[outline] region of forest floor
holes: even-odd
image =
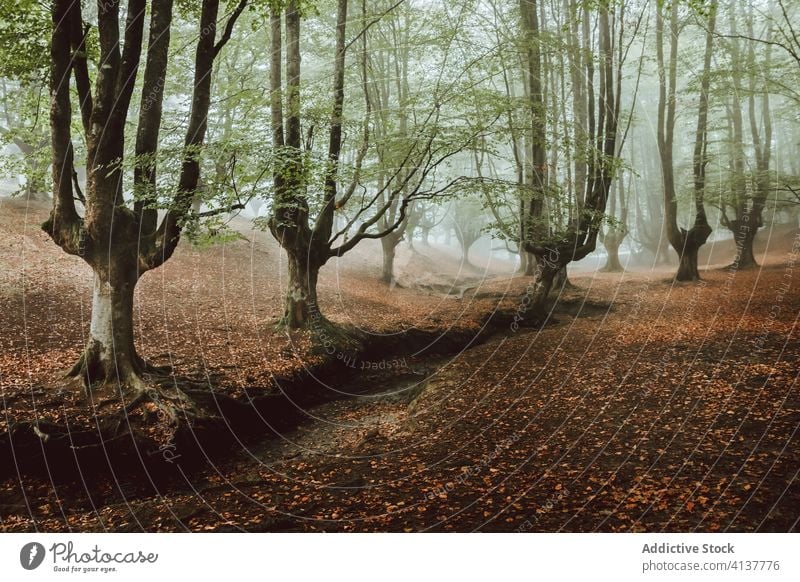
[[[551,324],[539,330],[501,326],[464,349],[452,351],[417,346],[376,359],[348,361],[354,373],[326,379],[343,397],[312,407],[305,423],[277,437],[250,440],[190,471],[174,460],[179,477],[166,484],[98,478],[93,474],[67,482],[21,473],[0,483],[0,531],[797,531],[800,517],[800,396],[797,383],[800,358],[797,318],[800,313],[800,234],[777,231],[760,236],[760,268],[735,273],[724,268],[724,261],[705,266],[702,283],[672,285],[669,269],[609,273],[573,272],[574,288],[563,290]],[[274,327],[280,314],[281,254],[266,233],[247,232],[247,239],[203,249],[182,244],[175,258],[139,283],[136,319],[139,351],[157,364],[171,364],[182,376],[204,378],[231,395],[274,390],[277,382],[314,370],[325,358],[306,333],[288,336]],[[92,424],[89,402],[79,389],[58,378],[78,357],[88,325],[92,273],[78,259],[64,255],[38,228],[47,206],[3,199],[0,203],[0,428],[33,417],[79,426]],[[530,279],[510,276],[514,266],[480,257],[480,268],[462,266],[455,250],[419,246],[414,253],[404,245],[398,259],[398,287],[377,283],[379,247],[367,245],[324,269],[320,287],[321,309],[334,321],[382,339],[396,334],[398,351],[408,330],[422,330],[430,335],[476,334],[492,312],[522,310]]]

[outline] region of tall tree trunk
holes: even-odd
[[[430,228],[422,227],[420,228],[421,234],[421,243],[425,246],[430,246],[429,243]]]
[[[474,267],[469,258],[469,252],[471,247],[473,243],[466,239],[467,238],[462,237],[460,241],[461,250],[462,258],[462,265],[469,267]]]

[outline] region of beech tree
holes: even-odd
[[[601,231],[600,237],[607,254],[607,262],[601,270],[607,272],[620,272],[624,270],[619,258],[619,249],[628,233],[628,211],[629,205],[628,192],[630,188],[630,177],[626,189],[625,172],[621,169],[611,193],[608,214],[612,218],[605,231]]]
[[[763,225],[763,211],[772,186],[771,165],[773,135],[769,87],[757,72],[755,44],[760,42],[765,45],[765,67],[769,69],[773,44],[769,37],[762,41],[757,40],[753,28],[753,14],[752,5],[746,14],[747,30],[747,55],[742,55],[736,17],[731,5],[730,10],[730,28],[732,39],[728,44],[731,61],[731,76],[732,86],[729,123],[731,154],[731,183],[730,194],[722,197],[720,208],[722,225],[732,232],[736,248],[736,257],[732,265],[735,270],[757,266],[753,246],[758,231]],[[754,171],[748,172],[745,138],[744,95],[746,95],[746,109],[754,160]],[[788,17],[787,9],[783,6],[783,16]],[[746,73],[747,86],[743,78]],[[787,40],[797,37],[787,36]]]
[[[667,238],[679,257],[679,266],[674,280],[681,281],[699,280],[698,263],[698,251],[707,240],[712,231],[707,219],[704,202],[705,170],[707,159],[707,138],[708,100],[713,39],[716,16],[716,4],[712,3],[709,13],[700,93],[698,117],[693,163],[694,175],[694,187],[693,191],[695,216],[693,226],[688,230],[678,227],[678,205],[675,181],[673,155],[676,108],[676,97],[678,45],[680,31],[678,3],[659,2],[656,17],[656,45],[659,80],[659,90],[657,139],[661,163],[665,212],[664,216]],[[669,7],[669,59],[667,65],[664,54],[664,13]]]
[[[529,310],[537,317],[543,317],[542,311],[557,274],[573,261],[581,259],[595,250],[605,214],[609,194],[618,166],[617,156],[625,137],[618,134],[621,103],[622,70],[630,44],[624,40],[625,27],[628,20],[633,20],[635,33],[644,16],[644,9],[637,14],[631,12],[631,7],[625,3],[598,3],[596,10],[597,43],[592,44],[586,27],[582,38],[583,50],[596,51],[597,63],[588,57],[583,64],[586,77],[587,133],[586,182],[576,186],[576,191],[584,193],[565,227],[559,227],[557,221],[548,221],[545,215],[548,179],[546,98],[541,50],[543,41],[540,24],[540,6],[538,0],[520,0],[521,25],[527,70],[528,95],[531,123],[528,143],[531,175],[529,192],[525,198],[527,207],[523,224],[522,246],[536,257],[536,284],[532,290]]]
[[[476,267],[471,262],[469,258],[469,252],[471,248],[482,236],[484,223],[483,218],[483,209],[479,201],[471,198],[468,198],[457,201],[453,206],[451,220],[451,225],[458,241],[460,246],[462,257],[462,264],[471,267]]]
[[[207,127],[213,63],[230,36],[235,22],[247,4],[241,0],[218,35],[219,0],[202,0],[199,16],[190,109],[178,181],[173,192],[160,192],[155,178],[173,12],[173,0],[128,0],[122,23],[120,0],[102,0],[97,3],[97,33],[99,53],[97,63],[89,62],[87,46],[91,27],[84,18],[82,3],[74,0],[53,0],[50,74],[53,208],[43,228],[65,252],[81,257],[94,271],[91,323],[85,350],[69,374],[81,378],[89,391],[107,383],[142,394],[156,389],[145,382],[144,374],[161,372],[138,355],[134,345],[133,308],[135,286],[144,273],[160,266],[173,255],[185,224],[191,217],[192,202],[199,185],[201,152]],[[87,147],[87,192],[82,192],[74,172],[72,79],[75,87],[81,127]],[[127,152],[125,136],[142,57],[144,61],[134,149]],[[124,161],[133,157],[132,192],[126,193],[127,173]],[[149,4],[149,33],[145,50],[144,31]],[[166,210],[159,223],[159,208]],[[170,400],[183,400],[180,394]]]
[[[301,94],[301,3],[297,0],[271,3],[270,22],[270,114],[273,154],[270,230],[287,254],[288,280],[282,324],[291,329],[313,328],[330,325],[318,307],[317,284],[320,268],[332,258],[341,256],[366,239],[381,239],[404,225],[411,203],[444,195],[467,178],[447,176],[443,166],[474,139],[475,133],[443,126],[443,111],[447,103],[459,95],[454,87],[459,78],[444,77],[443,63],[429,62],[438,72],[429,91],[432,106],[417,113],[417,124],[408,128],[409,138],[398,156],[401,162],[384,174],[375,187],[368,188],[364,161],[374,146],[372,127],[373,108],[369,88],[361,89],[364,101],[362,133],[351,147],[356,153],[349,173],[342,171],[340,161],[343,149],[343,127],[345,112],[345,70],[348,51],[354,46],[360,47],[362,64],[366,61],[368,28],[403,2],[396,2],[370,19],[363,0],[361,6],[363,28],[348,42],[348,0],[337,0],[330,115],[326,153],[316,159],[308,140],[304,143],[302,132],[303,102]],[[335,228],[337,211],[346,208],[348,217],[342,228]],[[448,37],[443,37],[442,59],[446,62]],[[314,131],[313,125],[308,125],[306,136]],[[286,79],[282,76],[284,52]],[[368,77],[365,71],[362,76],[362,86]]]

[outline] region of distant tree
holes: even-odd
[[[19,163],[14,163],[15,159],[2,160],[3,173],[24,174],[25,186],[22,191],[28,199],[47,198],[47,170],[49,163],[49,138],[47,130],[47,95],[40,89],[46,84],[47,70],[47,60],[41,57],[47,53],[49,29],[47,8],[45,4],[31,0],[4,0],[0,5],[0,43],[3,47],[3,56],[0,62],[0,144],[13,144],[20,152]]]
[[[629,201],[627,193],[630,188],[630,178],[626,189],[624,170],[620,170],[611,193],[608,214],[611,219],[605,231],[601,231],[600,237],[607,254],[607,262],[601,270],[605,272],[620,272],[624,270],[619,258],[619,249],[628,233],[628,215]]]
[[[0,82],[2,117],[0,117],[0,143],[4,142],[15,145],[21,154],[19,160],[5,160],[4,168],[7,173],[21,173],[25,179],[25,186],[20,191],[29,199],[48,199],[47,172],[49,160],[49,140],[45,110],[46,100],[36,88],[36,83],[44,83],[43,79],[25,78],[11,81],[4,78]]]
[[[473,198],[465,198],[455,202],[452,206],[450,225],[453,230],[460,245],[462,256],[462,263],[467,266],[474,267],[469,258],[469,252],[472,246],[481,238],[485,224],[484,210],[482,204],[477,200]]]

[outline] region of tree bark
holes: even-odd
[[[523,249],[520,249],[519,253],[520,261],[520,266],[518,270],[518,273],[523,276],[535,276],[537,262],[534,254],[530,253]]]
[[[292,329],[300,329],[312,327],[316,323],[323,322],[324,318],[319,309],[317,299],[317,286],[319,271],[321,267],[321,263],[302,251],[298,252],[287,249],[288,265],[288,284],[286,293],[284,314],[280,324]]]
[[[685,246],[679,254],[679,263],[675,278],[676,281],[696,281],[700,279],[698,264],[698,254],[701,244],[697,244],[687,237],[687,241]]]
[[[135,267],[125,266],[114,260],[111,269],[99,269],[95,271],[91,321],[88,340],[84,352],[68,375],[81,378],[87,393],[91,393],[107,384],[141,388],[141,376],[149,370],[143,360],[137,355],[134,344],[133,314],[134,292],[138,277]]]
[[[755,224],[751,226],[747,220],[733,220],[730,226],[734,236],[734,240],[736,248],[736,255],[732,267],[735,269],[744,269],[758,266],[753,249],[755,236],[758,228]],[[743,216],[748,219],[750,218],[750,213]]]
[[[215,45],[219,0],[203,0],[200,19],[200,33],[195,60],[195,79],[178,195],[158,230],[153,233],[156,211],[137,203],[129,208],[123,196],[126,122],[142,53],[146,0],[131,0],[126,7],[126,22],[121,26],[119,0],[110,0],[98,6],[97,25],[101,66],[97,72],[93,97],[83,49],[88,28],[83,25],[81,4],[67,0],[54,0],[52,8],[51,128],[54,193],[53,211],[43,227],[58,245],[68,253],[81,257],[93,270],[95,279],[90,334],[82,355],[70,373],[82,378],[88,391],[104,384],[154,393],[160,389],[146,388],[141,375],[147,372],[166,372],[147,365],[137,354],[134,345],[133,306],[134,289],[142,273],[159,266],[172,255],[180,234],[182,221],[199,182],[199,163],[193,149],[203,143],[210,102],[212,65],[215,57],[227,40],[225,36]],[[156,154],[171,15],[172,0],[154,1],[136,148],[136,154]],[[69,78],[74,73],[87,149],[87,182],[84,218],[75,209],[73,187],[74,164],[71,131],[72,113]],[[134,172],[134,187],[145,201],[156,199],[154,191],[141,189],[155,187],[155,168],[137,162]],[[226,32],[228,36],[240,10],[230,17]]]
[[[396,253],[396,248],[402,236],[394,236],[394,233],[380,239],[382,247],[382,258],[383,256],[382,266],[381,281],[388,284],[392,284],[395,280],[394,275],[394,264]]]
[[[544,261],[537,265],[535,276],[535,280],[533,287],[528,296],[530,300],[526,298],[523,304],[526,309],[525,318],[539,323],[544,323],[547,318],[547,313],[545,307],[547,299],[554,286],[554,282],[557,276],[563,269],[558,265]]]
[[[624,269],[619,259],[619,250],[625,234],[620,235],[616,230],[611,230],[604,236],[603,244],[607,253],[607,261],[605,265],[601,270],[604,272],[622,272]]]

